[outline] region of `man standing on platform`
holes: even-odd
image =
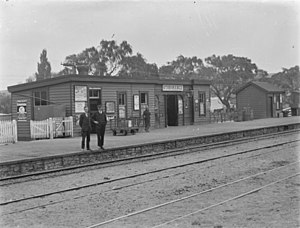
[[[86,106],[85,105],[84,110],[85,112],[80,115],[79,124],[81,128],[82,141],[81,142],[81,150],[83,151],[85,147],[85,139],[86,141],[86,146],[87,150],[90,150],[90,141],[91,123],[90,116],[88,112],[88,107]]]
[[[150,122],[150,118],[151,112],[150,114],[149,109],[147,105],[146,108],[144,112],[143,111],[143,116],[145,124],[145,131],[148,132],[149,132]]]
[[[107,118],[105,113],[101,105],[98,105],[97,108],[98,108],[98,112],[95,113],[92,118],[93,122],[96,126],[97,139],[98,147],[104,150],[103,146],[104,142],[105,129],[106,127],[107,122]]]

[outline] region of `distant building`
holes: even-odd
[[[292,100],[291,107],[291,115],[294,116],[300,116],[300,92],[296,91],[293,91],[291,94],[291,102]]]
[[[236,94],[237,110],[248,110],[250,109],[253,113],[253,119],[260,119],[265,118],[278,117],[282,116],[282,110],[283,106],[282,105],[283,95],[285,91],[271,84],[266,82],[261,82],[253,81],[246,84],[237,90]]]

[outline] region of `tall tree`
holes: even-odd
[[[99,48],[91,47],[86,49],[77,55],[75,54],[66,57],[64,64],[65,65],[77,67],[77,66],[84,65],[88,66],[88,73],[92,75],[103,76],[114,76],[118,74],[122,68],[122,63],[124,59],[132,54],[132,50],[131,46],[125,40],[119,45],[113,40],[109,41],[103,40],[100,43]],[[61,73],[65,73],[68,71],[64,71]]]
[[[250,59],[243,57],[237,57],[232,55],[222,56],[217,56],[213,55],[205,59],[207,69],[202,71],[207,73],[203,76],[211,80],[212,84],[212,90],[224,105],[228,108],[230,108],[230,104],[229,101],[236,89],[245,83],[254,79],[257,72],[257,68],[256,64],[252,63]]]
[[[285,90],[289,92],[294,91],[300,91],[300,79],[299,66],[297,65],[288,69],[286,68],[282,68],[282,71],[272,75],[271,80],[273,83]]]
[[[159,73],[162,78],[174,78],[179,79],[192,78],[198,75],[199,78],[199,73],[200,73],[203,66],[203,61],[200,59],[194,56],[195,57],[184,57],[183,55],[179,55],[174,61],[166,63],[168,64],[161,67],[160,66]]]
[[[121,77],[134,78],[159,78],[158,72],[158,68],[156,64],[151,64],[147,63],[143,56],[139,53],[137,53],[137,55],[130,56],[126,56],[121,62],[122,68],[119,74]]]
[[[282,71],[275,74],[269,79],[266,80],[273,84],[274,84],[286,91],[284,98],[284,103],[290,104],[294,103],[293,102],[291,98],[291,92],[296,91],[300,92],[300,77],[299,66],[297,65],[288,69],[286,68],[282,68]]]
[[[11,113],[11,97],[10,93],[2,91],[0,91],[0,113],[4,113],[7,114]]]
[[[51,66],[49,62],[47,56],[47,52],[44,48],[40,56],[40,63],[38,63],[37,70],[38,72],[35,74],[36,78],[37,81],[49,78],[51,78]]]

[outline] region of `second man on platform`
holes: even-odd
[[[97,112],[93,115],[92,120],[96,127],[97,139],[98,147],[104,150],[103,146],[104,144],[104,140],[105,130],[107,122],[107,118],[105,113],[101,105],[98,105],[97,108],[98,108],[98,112]]]

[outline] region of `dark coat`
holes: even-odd
[[[146,123],[150,123],[150,118],[151,112],[150,114],[149,110],[146,109],[143,113],[143,117]]]
[[[91,122],[89,114],[87,117],[85,113],[82,114],[80,116],[79,124],[82,129],[82,131],[91,131]]]
[[[99,112],[97,112],[93,115],[92,119],[95,121],[99,122],[99,124],[95,124],[96,126],[96,128],[101,128],[106,126],[107,122],[107,118],[105,113],[104,111],[101,115]]]

